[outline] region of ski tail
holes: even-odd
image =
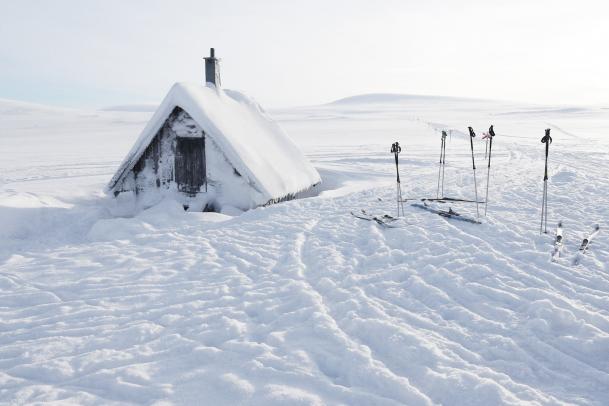
[[[560,256],[560,253],[562,249],[563,245],[563,227],[562,222],[559,222],[556,229],[556,233],[553,252],[552,251],[551,261],[553,262],[557,260]]]
[[[597,223],[594,228],[592,232],[586,237],[583,240],[579,250],[583,252],[585,252],[588,248],[594,237],[598,234],[600,230],[600,227]]]
[[[578,265],[580,262],[584,254],[587,252],[590,245],[593,240],[600,231],[600,225],[597,224],[589,235],[584,238],[581,244],[578,252],[577,252],[573,261],[573,265]]]

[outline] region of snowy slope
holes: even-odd
[[[18,114],[4,108],[0,128],[0,403],[30,404],[39,401],[86,404],[296,404],[413,405],[570,404],[603,405],[609,403],[609,229],[609,178],[609,111],[595,107],[531,106],[498,102],[412,99],[377,102],[361,101],[271,112],[322,174],[324,189],[320,196],[252,210],[238,217],[209,213],[184,213],[177,203],[168,200],[133,217],[128,208],[100,193],[124,153],[117,147],[134,143],[133,129],[149,118],[142,113],[51,111],[32,106]],[[400,160],[404,196],[435,197],[441,129],[453,130],[447,141],[446,195],[472,198],[473,188],[467,124],[481,133],[495,123],[488,216],[482,225],[459,223],[408,206],[400,228],[386,229],[348,215],[362,208],[375,213],[394,213],[394,168],[389,148],[396,139],[404,145]],[[554,139],[550,152],[549,211],[551,228],[561,219],[565,227],[565,247],[558,263],[551,263],[552,235],[539,235],[544,128],[551,128]],[[597,222],[602,229],[578,267],[570,265],[582,237]],[[475,144],[480,189],[486,186],[484,144],[476,137]],[[476,212],[472,206],[452,206],[470,216]]]

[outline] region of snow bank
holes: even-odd
[[[51,197],[45,196],[40,197],[32,193],[26,193],[8,192],[0,195],[0,241],[11,239],[26,240],[34,238],[43,230],[52,228],[58,225],[61,220],[55,213],[65,212],[72,206]]]
[[[256,203],[261,206],[271,200],[280,198],[303,191],[321,181],[319,174],[307,160],[299,149],[280,127],[265,114],[259,105],[241,93],[193,84],[177,83],[171,89],[108,185],[108,189],[112,190],[124,174],[132,168],[175,107],[180,107],[190,115],[219,148],[231,164],[259,194]]]

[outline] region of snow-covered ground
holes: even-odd
[[[323,177],[324,185],[320,196],[253,210],[236,217],[210,213],[186,213],[170,199],[141,213],[102,194],[102,190],[152,114],[127,108],[104,111],[65,110],[0,100],[0,403],[26,404],[55,401],[59,404],[288,404],[411,405],[578,404],[605,405],[609,403],[609,193],[609,108],[552,107],[467,99],[371,95],[345,99],[331,104],[270,112],[301,147]],[[405,205],[406,215],[398,228],[387,229],[351,216],[349,211],[395,214],[395,169],[389,148],[397,139],[403,146],[400,163],[404,197],[435,197],[441,129],[453,130],[447,141],[445,196],[473,198],[474,191],[467,125],[473,126],[479,135],[495,124],[488,215],[480,225],[457,222]],[[539,235],[544,150],[540,141],[545,128],[551,128],[548,235]],[[570,263],[583,237],[597,222],[602,228],[578,267]],[[554,226],[561,219],[566,230],[562,259],[550,263]],[[483,140],[475,139],[479,193],[487,186]],[[475,217],[475,205],[453,204],[453,209]]]

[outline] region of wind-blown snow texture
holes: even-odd
[[[101,190],[150,113],[64,111],[3,101],[0,109],[0,402],[22,404],[46,401],[85,404],[285,404],[420,405],[569,404],[606,405],[609,401],[609,235],[605,221],[609,216],[609,109],[570,109],[463,100],[407,97],[388,101],[380,95],[353,102],[271,112],[321,172],[325,187],[320,196],[252,210],[235,217],[212,213],[186,213],[171,199],[137,214],[124,202],[106,197]],[[400,228],[386,229],[348,214],[363,208],[373,213],[394,213],[394,168],[389,146],[397,139],[403,144],[400,160],[404,196],[435,197],[441,129],[453,130],[447,141],[446,196],[473,198],[467,125],[472,125],[480,134],[495,123],[488,216],[481,225],[454,222],[408,206]],[[543,171],[543,129],[551,128],[549,199],[550,235],[538,235]],[[570,264],[583,236],[598,222],[602,229],[577,268]],[[564,249],[557,263],[550,263],[554,225],[561,219],[564,225]],[[486,186],[483,142],[475,138],[480,191]],[[472,216],[476,208],[463,204],[452,207]]]

